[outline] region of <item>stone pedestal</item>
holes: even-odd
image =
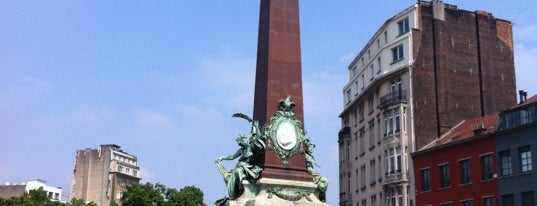
[[[230,206],[328,206],[328,204],[322,202],[318,199],[318,195],[316,192],[317,185],[312,182],[265,178],[260,178],[255,184],[251,184],[246,181],[243,182],[245,189],[244,193],[238,198],[234,200],[228,201],[227,205]]]

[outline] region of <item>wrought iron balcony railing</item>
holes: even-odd
[[[385,95],[381,97],[380,96],[379,107],[382,108],[388,105],[398,103],[404,102],[405,104],[407,101],[406,90],[400,90],[396,91],[393,91],[388,94]]]

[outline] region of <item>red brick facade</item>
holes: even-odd
[[[492,14],[480,11],[472,12],[460,10],[453,6],[445,5],[443,19],[434,17],[432,4],[422,3],[419,8],[420,24],[418,33],[414,38],[415,42],[414,49],[416,59],[412,69],[413,97],[415,124],[416,148],[420,148],[445,132],[462,119],[471,118],[501,111],[516,103],[516,88],[513,51],[512,26],[510,22],[493,18]]]
[[[484,201],[483,197],[494,197],[496,205],[498,205],[498,192],[497,181],[495,178],[484,180],[482,178],[483,169],[481,159],[482,155],[492,155],[492,166],[494,173],[496,170],[496,158],[494,154],[494,140],[492,136],[488,136],[474,141],[422,153],[414,156],[414,170],[416,186],[416,205],[439,205],[450,202],[454,205],[460,205],[461,201],[466,200],[472,200],[474,206],[484,205]],[[461,184],[461,175],[460,160],[469,158],[471,175],[471,183]],[[450,182],[450,186],[442,188],[440,184],[440,165],[449,164]],[[423,182],[421,176],[422,169],[429,169],[431,189],[428,191],[422,191]]]

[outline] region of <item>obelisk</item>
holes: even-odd
[[[290,95],[295,105],[295,113],[298,119],[303,123],[303,106],[302,83],[300,39],[299,12],[299,7],[298,0],[261,0],[260,13],[255,89],[253,118],[258,121],[262,125],[269,124],[270,118],[278,109],[278,102]],[[286,165],[282,160],[273,150],[267,150],[261,163],[263,170],[261,174],[262,178],[269,178],[304,181],[312,181],[312,177],[307,172],[306,163],[304,154],[297,154],[287,160]]]

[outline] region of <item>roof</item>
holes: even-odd
[[[480,136],[481,134],[490,133],[494,133],[497,124],[499,120],[499,114],[491,114],[484,116],[470,119],[466,119],[462,121],[440,137],[419,150],[424,150],[436,147],[450,143],[472,138]]]
[[[531,104],[537,102],[537,95],[535,95],[530,98],[521,103],[516,105],[509,109],[511,110]]]

